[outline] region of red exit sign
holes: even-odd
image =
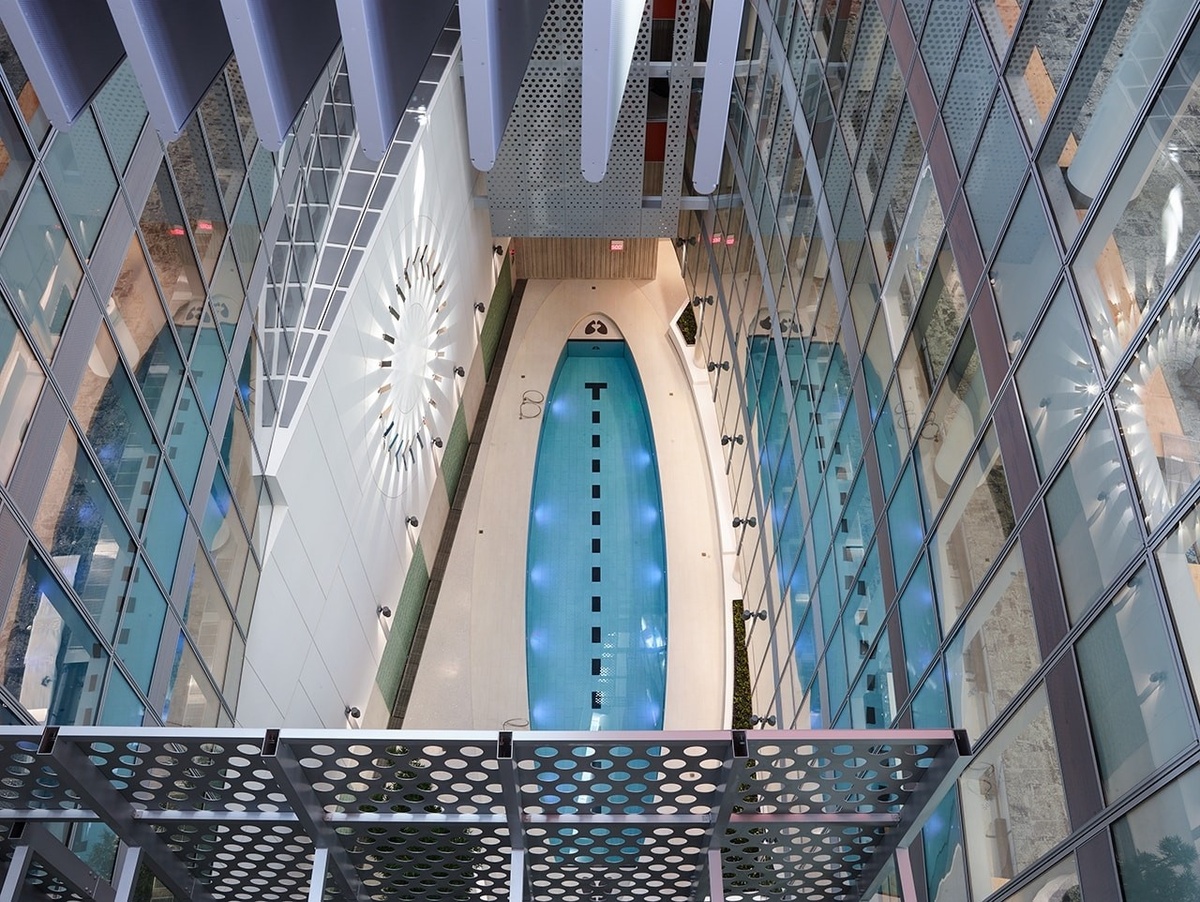
[[[610,242],[610,252],[619,252],[625,250],[625,243],[623,239],[612,239]]]

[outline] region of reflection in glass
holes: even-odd
[[[161,634],[167,607],[167,602],[154,580],[143,559],[138,560],[123,607],[115,645],[116,652],[143,692],[148,692],[159,647]]]
[[[226,232],[225,214],[222,210],[216,183],[197,116],[193,115],[188,121],[181,135],[168,146],[168,153],[200,261],[201,267],[206,277],[211,278]]]
[[[98,117],[110,150],[119,170],[124,171],[129,162],[147,117],[147,111],[144,100],[130,64],[127,59],[116,69],[92,105]]]
[[[970,877],[974,897],[983,899],[1042,856],[1068,833],[1069,829],[1055,736],[1050,719],[1045,689],[1041,687],[1022,705],[1006,726],[978,753],[958,782],[963,803],[964,830],[971,867]]]
[[[1113,580],[1141,542],[1137,519],[1121,467],[1119,451],[1106,418],[1102,415],[1095,419],[1046,495],[1046,504],[1069,614],[1073,620],[1078,618]]]
[[[1033,337],[1031,346],[1017,369],[1016,382],[1039,469],[1044,477],[1048,474],[1081,424],[1081,420],[1100,393],[1099,382],[1069,289],[1064,282]]]
[[[943,119],[951,147],[960,170],[965,170],[977,135],[987,112],[995,81],[995,72],[987,52],[983,36],[973,19],[968,17],[968,28],[943,103]]]
[[[18,214],[17,221],[0,254],[0,277],[8,294],[23,315],[38,348],[47,359],[52,356],[82,277],[82,270],[43,182],[37,179]]]
[[[45,376],[7,308],[0,303],[0,482],[6,482],[10,476],[41,390]]]
[[[63,210],[72,233],[85,257],[90,256],[117,190],[117,182],[94,120],[90,112],[85,111],[68,131],[57,131],[42,164]]]
[[[1012,896],[1006,898],[1006,902],[1082,902],[1082,898],[1078,873],[1074,854],[1069,854],[1066,858],[1041,873],[1028,884]]]
[[[140,244],[135,234],[129,245],[123,266],[107,306],[107,311],[115,339],[141,389],[144,398],[160,434],[166,433],[182,378],[183,365]]]
[[[1195,267],[1172,297],[1125,370],[1114,393],[1114,402],[1148,522],[1156,526],[1200,477],[1200,270]]]
[[[162,712],[163,723],[168,726],[216,726],[220,715],[220,706],[218,693],[204,672],[195,654],[181,632],[178,639],[175,661],[165,703]]]
[[[1006,229],[990,273],[993,291],[1002,322],[1010,353],[1014,355],[1026,337],[1031,322],[1042,305],[1061,266],[1061,259],[1051,239],[1048,224],[1034,180],[1030,179],[1027,183],[1012,219]]]
[[[245,173],[245,165],[238,132],[224,77],[219,76],[201,101],[199,113],[213,158],[215,173],[226,210],[231,212]]]
[[[943,622],[948,626],[955,621],[992,565],[1005,542],[1016,526],[996,431],[990,427],[977,452],[965,469],[961,481],[947,505],[930,548],[934,578],[941,605]]]
[[[921,172],[905,222],[899,234],[893,256],[893,262],[882,290],[883,310],[893,355],[898,353],[908,328],[910,316],[924,288],[926,278],[935,259],[944,224],[941,209],[934,186],[931,167],[926,163]],[[886,259],[877,262],[885,268],[887,263]]]
[[[1077,42],[1080,23],[1085,21],[1096,0],[1033,0],[1025,4],[1028,8],[1005,74],[1024,127],[1032,143],[1037,138],[1054,102]],[[1000,19],[1002,8],[1016,12],[1012,3],[989,3]],[[1011,32],[1012,24],[1008,23],[1007,30]]]
[[[1018,541],[989,581],[946,653],[947,671],[956,726],[966,729],[973,741],[982,735],[1024,685],[1041,659],[1033,622],[1033,612],[1021,546]]]
[[[941,635],[927,563],[923,558],[899,599],[899,609],[908,685],[914,687],[933,659],[941,642]]]
[[[1119,4],[1109,3],[1084,45],[1048,133],[1038,161],[1058,224],[1067,244],[1074,237],[1084,212],[1096,197],[1152,85],[1169,48],[1190,13],[1187,4],[1158,0],[1154,2]],[[1141,147],[1134,149],[1131,159],[1141,158],[1123,167],[1124,187],[1113,186],[1121,208],[1133,196],[1150,163]],[[1171,77],[1174,107],[1178,107],[1189,87],[1190,74],[1197,71],[1195,56],[1200,49],[1200,37],[1193,35],[1184,52],[1185,61]],[[1162,137],[1172,133],[1169,123],[1158,121],[1143,128],[1143,140],[1152,133]],[[1160,103],[1151,122],[1166,112]],[[1099,231],[1111,230],[1111,223]]]
[[[966,196],[984,254],[989,256],[994,249],[1012,201],[1021,185],[1028,165],[1028,157],[1014,124],[1002,91],[994,101],[973,159],[965,184]]]
[[[106,328],[102,324],[73,405],[75,414],[119,500],[134,523],[141,524],[145,519],[150,486],[159,458],[158,448],[129,378],[119,358],[116,347]]]
[[[1112,830],[1121,885],[1127,902],[1178,902],[1195,898],[1195,891],[1200,882],[1200,793],[1200,769],[1194,767],[1182,777],[1158,792],[1115,823]]]
[[[74,430],[67,426],[34,522],[35,532],[49,550],[64,579],[70,583],[106,639],[111,640],[115,633],[121,600],[132,568],[135,544],[98,475],[75,436]]]
[[[201,657],[218,680],[223,680],[229,658],[230,640],[233,630],[233,616],[224,598],[215,575],[202,552],[197,555],[190,588],[184,609],[187,629]]]
[[[142,701],[115,665],[111,666],[103,703],[98,723],[104,725],[137,726],[142,725],[146,709]]]
[[[26,71],[5,29],[0,26],[0,65],[17,101],[17,105],[36,143],[40,145],[50,129],[50,123],[42,108],[39,98],[27,75]]]
[[[205,292],[188,237],[188,230],[164,160],[161,165],[140,220],[148,252],[165,299],[168,313],[179,333],[186,354],[200,318]]]
[[[1176,529],[1156,550],[1156,555],[1178,636],[1178,643],[1183,652],[1191,675],[1200,674],[1200,505],[1187,514]]]
[[[1194,35],[1131,148],[1103,202],[1073,267],[1105,368],[1111,368],[1140,325],[1150,305],[1181,264],[1188,247],[1200,229],[1200,178],[1188,168],[1197,151],[1191,139],[1200,123],[1200,100],[1194,88],[1200,83],[1200,35]],[[1104,159],[1102,172],[1107,170],[1109,159]],[[1077,164],[1072,164],[1067,177],[1074,173]]]
[[[30,169],[32,159],[18,126],[7,104],[0,101],[0,224],[5,220]]]
[[[927,896],[930,902],[958,902],[966,898],[966,883],[963,841],[963,822],[958,803],[958,791],[953,787],[929,818],[922,832]]]
[[[1105,793],[1111,802],[1172,757],[1193,739],[1185,700],[1172,652],[1148,573],[1143,569],[1128,582],[1075,646]]]
[[[4,686],[40,724],[89,724],[95,722],[108,661],[101,644],[32,547],[28,545],[0,629],[0,664]]]

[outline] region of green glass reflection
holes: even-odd
[[[1139,805],[1113,825],[1112,832],[1121,884],[1126,900],[1141,902],[1194,902],[1200,884],[1200,806],[1200,768],[1192,769]]]

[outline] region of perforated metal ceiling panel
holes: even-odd
[[[493,232],[498,235],[537,237],[667,237],[676,234],[687,112],[691,89],[696,20],[695,0],[680,0],[677,10],[671,60],[656,64],[656,71],[670,83],[663,185],[645,186],[647,99],[651,69],[650,55],[651,13],[649,2],[644,8],[604,178],[596,183],[586,181],[581,172],[583,0],[552,0],[530,60],[496,159],[487,181]]]
[[[112,882],[132,884],[139,853],[177,897],[197,900],[436,899],[655,902],[715,899],[860,900],[895,847],[912,840],[938,787],[947,785],[966,762],[965,740],[953,731],[910,731],[639,733],[458,733],[133,730],[0,728],[0,856],[11,856],[23,888],[70,899],[91,872],[62,858],[65,848],[44,828],[59,822],[102,821],[130,848]],[[83,898],[122,899],[104,880]]]

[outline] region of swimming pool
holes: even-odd
[[[560,357],[545,403],[530,507],[526,591],[527,679],[532,730],[661,729],[665,694],[666,632],[666,577],[661,494],[656,456],[641,382],[625,341],[569,341]]]

